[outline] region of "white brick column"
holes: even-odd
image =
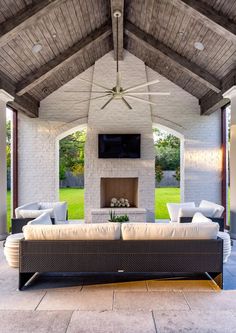
[[[232,238],[236,239],[236,86],[234,86],[228,90],[224,95],[225,98],[229,98],[231,101],[231,117],[230,140],[230,233]]]
[[[0,89],[0,240],[2,240],[6,238],[7,234],[7,178],[6,157],[6,103],[11,100],[12,100],[12,97],[4,91],[5,90]]]

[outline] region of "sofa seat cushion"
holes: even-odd
[[[52,218],[54,217],[54,213],[53,208],[49,208],[51,209],[42,209],[38,210],[24,209],[19,210],[18,213],[20,218],[30,218],[34,219],[38,217],[44,213],[48,213]]]
[[[180,223],[123,223],[121,231],[122,233],[122,238],[125,240],[159,240],[186,239],[184,240],[193,239],[216,239],[219,228],[218,223],[210,222],[204,223],[188,223],[184,224]]]
[[[66,224],[62,225],[27,225],[23,227],[24,236],[26,240],[115,240],[120,239],[120,223],[99,223],[93,224],[82,224],[70,225]]]
[[[178,222],[178,220],[179,212],[180,208],[193,208],[195,207],[195,203],[193,202],[189,202],[185,203],[167,203],[167,206],[171,222]]]

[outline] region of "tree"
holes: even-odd
[[[160,165],[156,165],[155,168],[155,177],[157,182],[160,183],[163,178],[164,174]]]
[[[176,170],[180,165],[180,140],[176,137],[170,134],[168,134],[164,132],[157,129],[154,129],[154,141],[155,149],[156,161],[156,165],[157,165],[161,166],[162,170]]]
[[[60,141],[60,180],[64,179],[66,171],[70,171],[74,173],[75,175],[82,174],[83,174],[84,170],[84,150],[86,137],[86,133],[84,129],[83,131],[79,131],[73,134],[66,137]]]

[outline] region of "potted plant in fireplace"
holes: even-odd
[[[112,209],[109,213],[110,218],[109,218],[108,222],[118,222],[122,223],[125,222],[129,222],[129,218],[127,214],[123,215],[116,215],[115,211],[112,211]]]

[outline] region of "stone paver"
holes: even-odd
[[[201,310],[213,310],[211,311],[218,310],[232,310],[230,309],[236,310],[236,291],[230,291],[208,292],[192,292],[184,291],[184,294],[189,305],[192,310],[196,310],[194,309]]]
[[[138,310],[142,311],[161,310],[188,310],[189,307],[182,292],[162,291],[156,292],[115,292],[114,299],[114,306],[113,306],[115,310],[123,310],[134,311]]]
[[[37,309],[38,310],[52,310],[50,309],[59,310],[97,310],[99,311],[112,310],[113,298],[113,290],[95,290],[93,291],[70,292],[64,291],[48,291],[45,296],[42,300]]]
[[[156,323],[157,332],[164,333],[236,333],[236,317],[229,311],[216,311],[203,310],[201,311],[155,311],[154,314],[155,323]]]
[[[71,318],[72,312],[66,311],[39,311],[15,311],[0,311],[1,322],[0,331],[2,333],[44,333],[48,332],[53,333],[65,333],[68,326]]]
[[[123,332],[132,333],[156,333],[153,318],[151,312],[138,312],[110,311],[102,312],[94,311],[90,312],[84,311],[79,312],[74,312],[72,316],[71,321],[68,328],[67,333],[125,333]]]
[[[11,292],[7,291],[1,290],[0,297],[0,310],[35,310],[45,294],[45,292],[41,291],[22,292],[18,291]]]

